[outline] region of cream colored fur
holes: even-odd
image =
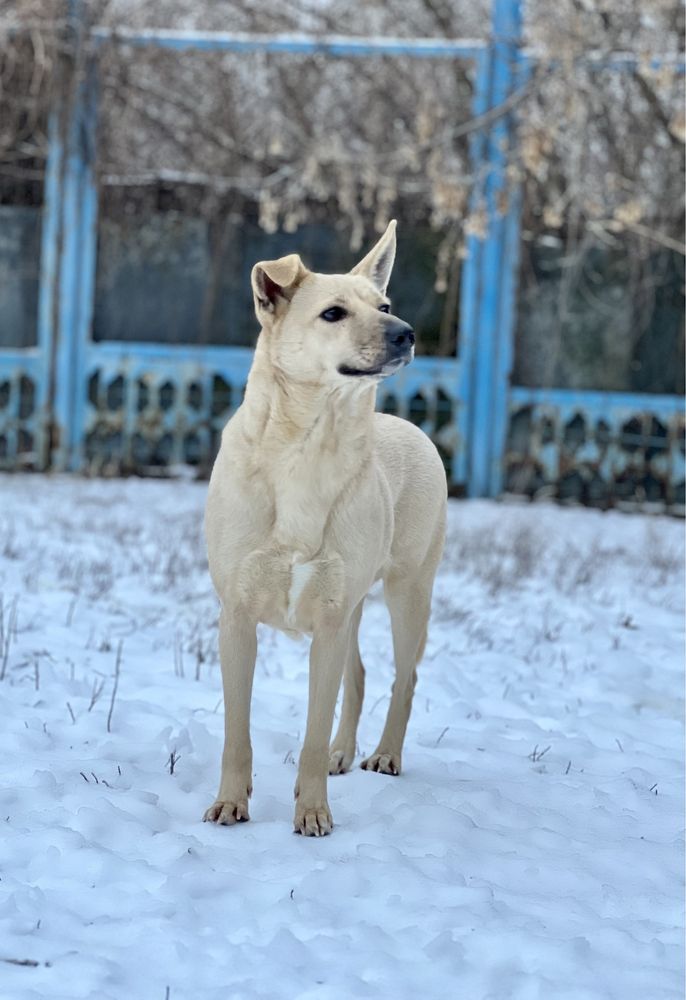
[[[398,775],[418,664],[425,644],[432,586],[444,541],[446,484],[442,463],[432,442],[415,425],[374,411],[377,382],[410,359],[412,349],[388,347],[394,331],[407,326],[387,312],[386,288],[395,256],[394,221],[376,246],[348,275],[325,275],[309,272],[296,254],[254,266],[252,278],[256,313],[262,326],[243,403],[226,426],[210,483],[205,525],[211,576],[221,603],[219,640],[225,703],[225,741],[218,796],[204,818],[225,825],[248,819],[248,800],[253,787],[249,715],[256,650],[256,627],[259,621],[291,633],[311,634],[308,717],[296,786],[295,830],[316,837],[330,832],[333,824],[327,800],[327,775],[347,771],[353,762],[365,680],[356,637],[366,593],[381,578],[391,616],[396,675],[386,724],[378,746],[361,767]],[[343,674],[346,679],[338,733],[329,747],[336,701]],[[331,322],[321,316],[325,312],[335,306],[346,315]],[[388,353],[408,349],[399,361]]]

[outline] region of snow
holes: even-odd
[[[484,1000],[660,1000],[683,996],[683,525],[667,518],[530,505],[452,501],[446,556],[436,585],[432,623],[399,778],[359,770],[329,779],[330,803],[336,824],[333,836],[313,841],[291,833],[295,769],[306,713],[307,644],[261,629],[253,706],[254,792],[250,823],[223,829],[199,821],[216,793],[222,736],[221,686],[216,654],[216,603],[207,575],[201,531],[205,485],[187,482],[89,481],[64,477],[0,476],[0,584],[8,657],[0,692],[0,996],[5,1000],[157,1000],[405,998]],[[389,629],[380,596],[369,599],[360,635],[368,682],[359,738],[360,755],[372,750],[382,726],[392,675]],[[121,641],[121,671],[112,704],[116,656]]]

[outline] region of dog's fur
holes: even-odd
[[[381,578],[391,616],[396,675],[387,720],[377,749],[362,764],[362,768],[398,775],[418,664],[424,650],[433,582],[445,538],[446,479],[440,457],[429,438],[407,421],[374,412],[377,382],[412,359],[414,336],[409,326],[390,314],[386,290],[395,255],[395,225],[393,221],[380,241],[348,275],[325,275],[309,272],[296,254],[254,266],[252,277],[256,314],[262,326],[243,403],[225,428],[210,484],[205,523],[211,576],[221,603],[219,639],[225,703],[225,739],[219,793],[204,819],[224,825],[247,819],[253,778],[249,715],[256,650],[256,626],[260,621],[290,633],[311,635],[308,718],[296,785],[295,831],[314,836],[330,833],[333,823],[327,800],[327,774],[347,772],[353,761],[365,679],[357,636],[365,594]],[[338,733],[329,748],[335,705],[342,675],[346,678]]]

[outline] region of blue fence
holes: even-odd
[[[0,468],[24,467],[97,472],[156,471],[184,462],[208,468],[217,447],[220,430],[241,399],[252,355],[247,348],[94,340],[93,333],[99,198],[95,179],[98,49],[107,44],[221,52],[324,53],[334,59],[398,54],[411,59],[464,59],[473,65],[473,117],[485,121],[469,140],[474,179],[473,205],[486,204],[488,221],[485,237],[470,236],[462,274],[456,357],[421,357],[381,388],[379,406],[415,421],[433,437],[442,452],[452,488],[472,496],[495,496],[505,490],[536,495],[543,492],[599,504],[653,502],[675,510],[684,507],[684,400],[673,397],[514,388],[510,386],[520,234],[520,197],[509,185],[506,214],[498,212],[505,186],[505,152],[514,139],[512,113],[497,113],[526,82],[533,64],[522,48],[520,0],[494,0],[491,42],[288,36],[250,36],[220,33],[86,30],[74,2],[74,91],[53,112],[44,192],[36,334],[26,345],[0,349]],[[632,61],[621,55],[615,68],[629,68]]]

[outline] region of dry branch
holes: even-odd
[[[115,665],[114,683],[113,686],[111,700],[107,720],[107,732],[111,733],[111,723],[119,680],[122,655],[123,645],[123,640],[120,640],[118,644]]]

